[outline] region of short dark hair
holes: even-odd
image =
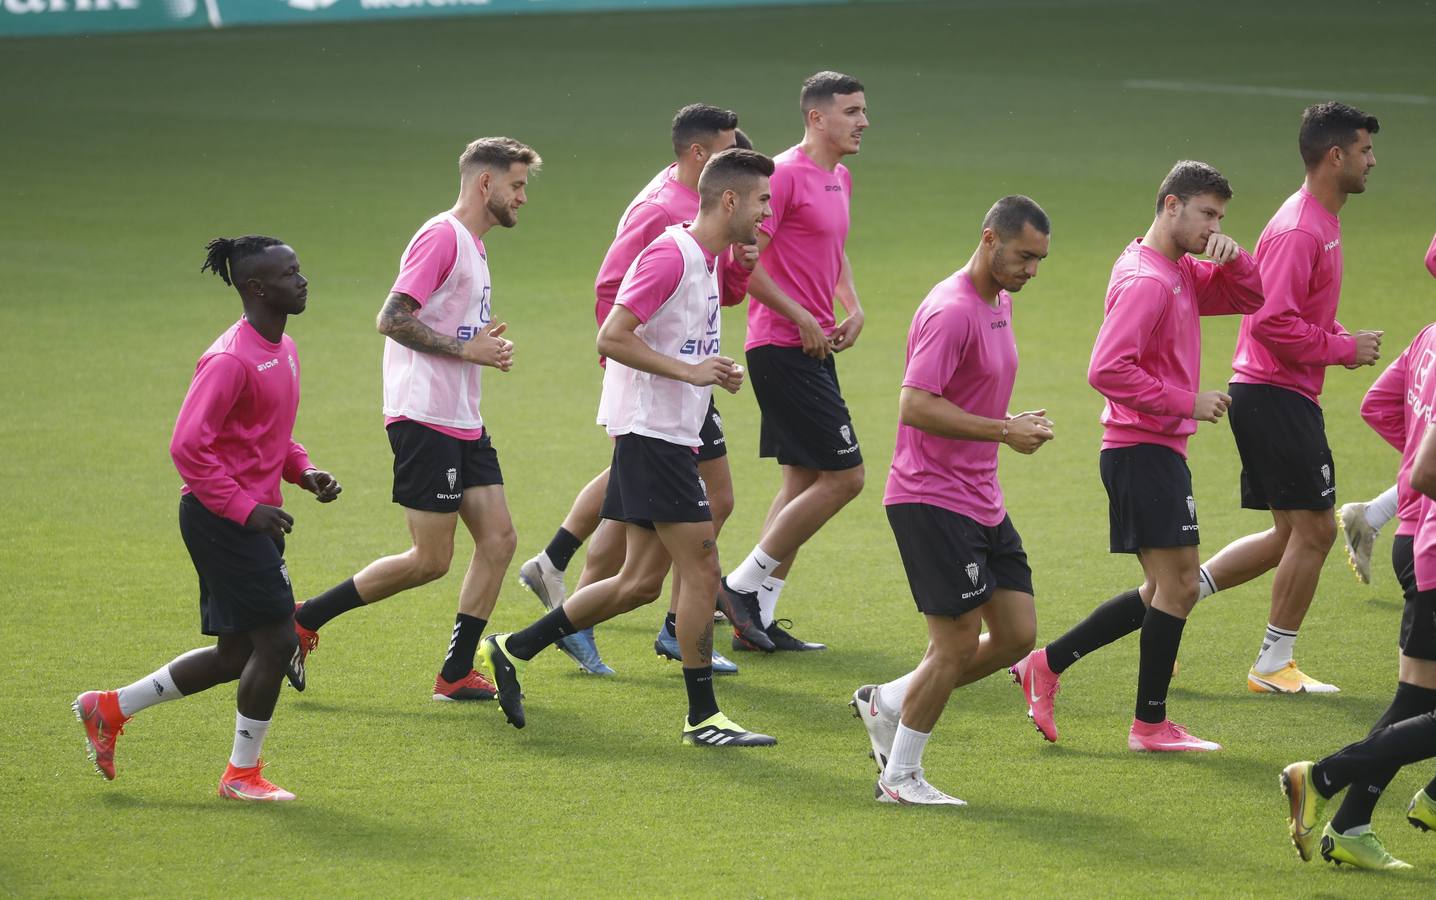
[[[811,109],[822,103],[828,103],[834,96],[856,93],[866,90],[858,80],[847,75],[831,71],[821,71],[808,77],[803,83],[800,95],[800,108],[804,116]]]
[[[735,147],[739,149],[750,150],[754,150],[754,144],[747,134],[740,128],[735,128]]]
[[[1188,160],[1183,160],[1176,163],[1161,183],[1156,197],[1156,212],[1161,213],[1167,196],[1175,196],[1184,204],[1194,197],[1203,194],[1213,194],[1224,200],[1230,200],[1234,194],[1227,179],[1213,167],[1203,162]]]
[[[1335,101],[1311,105],[1304,110],[1299,133],[1299,148],[1302,159],[1307,169],[1311,169],[1323,159],[1331,147],[1349,147],[1357,138],[1357,130],[1365,130],[1372,135],[1379,131],[1378,119],[1357,108]]]
[[[235,286],[235,280],[242,280],[246,261],[254,257],[261,255],[271,247],[284,245],[285,241],[272,237],[257,235],[248,235],[236,238],[213,238],[206,245],[206,258],[201,268],[201,273],[207,270],[212,271],[227,285]],[[236,269],[240,269],[241,275],[235,275]]]
[[[736,190],[739,184],[745,184],[752,179],[771,176],[774,171],[774,162],[768,157],[755,151],[736,148],[731,148],[711,157],[705,165],[699,179],[700,209],[713,209],[725,190]]]
[[[465,173],[479,166],[506,170],[516,163],[526,164],[532,171],[536,171],[542,166],[542,159],[533,149],[514,139],[507,137],[483,137],[475,140],[468,144],[458,160],[461,173]]]
[[[736,129],[738,124],[738,115],[733,111],[705,104],[691,104],[679,110],[672,120],[672,139],[675,155],[681,155],[692,143],[705,143],[712,140],[719,132]]]
[[[985,216],[982,225],[983,229],[992,229],[999,237],[1010,238],[1020,234],[1025,225],[1031,224],[1034,229],[1045,235],[1050,233],[1051,228],[1049,216],[1035,201],[1025,195],[1009,195],[998,200],[989,210]]]

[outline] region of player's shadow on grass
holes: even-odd
[[[1087,857],[1096,865],[1106,868],[1122,865],[1146,868],[1156,859],[1177,859],[1190,852],[1190,848],[1177,837],[1169,838],[1149,824],[1119,815],[1108,815],[1064,806],[1060,813],[1060,827],[1042,828],[1042,842],[1057,849]],[[1031,840],[1035,823],[1054,821],[1054,808],[1051,802],[1028,804],[1005,802],[971,805],[953,813],[954,817],[976,829],[991,832],[994,845],[1001,846],[1001,832],[1010,832],[1021,844]]]
[[[1236,699],[1228,692],[1209,692],[1186,687],[1174,687],[1169,692],[1169,698],[1179,702],[1183,709],[1209,710],[1213,716],[1220,716],[1222,710],[1236,703],[1247,704],[1269,717],[1309,718],[1315,716],[1326,717],[1336,712],[1364,731],[1387,709],[1391,695],[1360,695],[1352,693],[1282,695],[1245,693]]]

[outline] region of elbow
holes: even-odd
[[[390,336],[391,326],[391,320],[382,312],[376,316],[375,324],[377,332],[386,337]]]
[[[1409,474],[1409,483],[1411,488],[1428,497],[1436,499],[1436,466],[1428,459],[1418,459]]]
[[[927,418],[924,414],[923,406],[920,398],[906,389],[900,394],[899,407],[899,420],[902,425],[923,430],[927,422]]]
[[[596,340],[596,349],[599,354],[607,358],[613,358],[615,349],[617,349],[617,344],[604,330],[600,330]]]

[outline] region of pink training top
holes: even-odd
[[[1318,404],[1327,366],[1351,364],[1355,359],[1356,341],[1336,320],[1343,268],[1339,219],[1303,187],[1280,207],[1260,236],[1255,252],[1266,300],[1259,311],[1243,319],[1235,349],[1232,382],[1273,385],[1297,392]]]
[[[1011,321],[1011,295],[1000,290],[995,308],[978,295],[965,268],[938,283],[916,309],[909,331],[903,385],[937,395],[970,414],[1005,420],[1019,362]],[[900,422],[883,504],[920,503],[940,507],[992,528],[1006,517],[1003,494],[997,476],[999,443],[941,437]]]
[[[414,299],[422,308],[429,298],[449,278],[457,258],[457,250],[451,229],[445,222],[435,222],[421,232],[415,239],[401,261],[400,271],[390,293],[401,293]],[[483,436],[484,428],[459,428],[425,422],[421,422],[427,427],[460,440],[474,440]],[[481,239],[474,235],[473,240],[480,255],[486,260],[486,249]],[[400,421],[411,421],[407,416],[390,416],[385,418],[385,426]]]
[[[1436,589],[1436,504],[1431,498],[1418,494],[1417,524],[1414,533],[1413,550],[1417,588],[1420,592]]]
[[[834,294],[843,265],[846,239],[850,225],[849,202],[852,186],[849,170],[840,163],[832,172],[820,167],[803,152],[798,145],[774,157],[776,169],[770,180],[772,215],[760,227],[771,239],[760,261],[777,287],[814,316],[825,334],[835,327]],[[749,303],[746,349],[764,345],[797,347],[803,344],[796,324],[760,302]]]
[[[1176,262],[1137,239],[1127,246],[1114,264],[1105,303],[1105,317],[1094,345],[1088,371],[1088,383],[1107,399],[1100,421],[1104,427],[1102,449],[1148,444],[1167,447],[1185,457],[1188,437],[1197,430],[1197,421],[1192,417],[1200,381],[1201,341],[1200,316],[1250,313],[1262,306],[1261,283],[1256,261],[1245,251],[1225,266],[1184,255]]]
[[[171,458],[184,481],[182,493],[192,493],[211,512],[244,526],[255,505],[282,506],[280,478],[296,484],[312,466],[304,447],[291,439],[300,396],[299,364],[294,343],[286,334],[278,344],[267,341],[243,318],[218,337],[197,362],[195,374],[178,415],[170,447]]]
[[[1432,243],[1426,254],[1425,263],[1427,269],[1433,277],[1436,277],[1436,236],[1433,237]]]
[[[1409,484],[1410,470],[1427,426],[1433,418],[1433,406],[1436,402],[1436,378],[1431,377],[1436,357],[1436,323],[1422,330],[1411,343],[1382,373],[1363,398],[1361,412],[1363,420],[1402,454],[1398,477],[1398,535],[1411,535],[1416,532],[1422,498]]]

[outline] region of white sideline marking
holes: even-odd
[[[1128,80],[1123,82],[1123,88],[1145,90],[1159,90],[1192,93],[1210,93],[1308,99],[1341,99],[1354,101],[1399,103],[1414,105],[1429,105],[1433,100],[1428,95],[1385,93],[1329,91],[1263,86],[1156,80]]]

